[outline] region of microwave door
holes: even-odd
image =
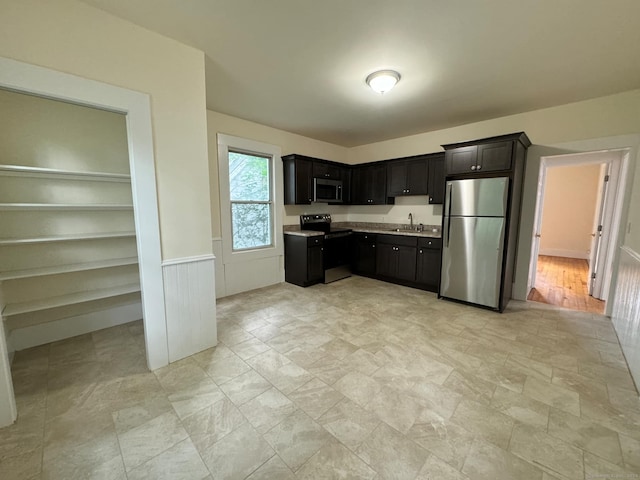
[[[316,202],[342,202],[342,187],[341,182],[337,181],[321,179],[314,179],[314,197]]]

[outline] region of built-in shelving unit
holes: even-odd
[[[0,328],[4,328],[9,348],[22,349],[142,318],[141,294],[126,116],[122,114],[0,89],[0,99],[6,119],[0,144],[0,310]]]
[[[132,283],[131,267],[138,264],[137,258],[129,255],[135,244],[135,231],[130,230],[133,220],[133,206],[129,187],[130,175],[115,173],[82,171],[15,165],[0,165],[0,179],[4,188],[0,188],[0,212],[8,212],[0,234],[0,255],[3,248],[20,248],[18,259],[12,258],[10,268],[0,262],[0,283],[4,305],[0,305],[2,317],[10,328],[60,320],[60,308],[80,314],[131,303],[133,294],[140,294],[140,282]],[[83,257],[72,261],[68,252],[78,247],[82,241]],[[106,248],[110,257],[105,259],[105,252],[100,250],[95,259],[87,258],[87,251]],[[46,297],[52,285],[56,284],[55,294]],[[67,225],[72,225],[74,233],[63,233]],[[47,244],[46,248],[33,249],[39,244]],[[34,254],[43,261],[34,262]],[[30,228],[26,230],[20,227],[28,224]],[[19,234],[28,231],[29,235]]]

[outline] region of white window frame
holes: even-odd
[[[269,198],[265,201],[254,201],[238,200],[234,201],[230,199],[230,210],[231,220],[230,224],[232,237],[232,251],[235,253],[268,248],[272,248],[274,245],[275,234],[274,229],[274,199],[273,178],[274,173],[273,168],[273,156],[258,152],[241,150],[234,147],[227,147],[227,159],[229,153],[233,153],[251,156],[255,158],[265,158],[268,162],[269,190]],[[270,230],[270,244],[246,248],[234,248],[233,243],[233,204],[249,204],[268,205],[270,210],[271,222],[269,226]]]
[[[281,158],[281,148],[278,146],[234,136],[218,133],[217,137],[218,149],[218,164],[220,195],[220,207],[223,255],[225,264],[283,255],[282,217],[283,205],[283,170]],[[270,158],[272,214],[272,245],[251,249],[233,250],[231,206],[230,195],[228,151],[253,154]]]

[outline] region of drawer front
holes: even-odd
[[[440,238],[419,238],[418,241],[418,247],[420,248],[441,249],[442,245],[442,239]]]
[[[391,244],[398,246],[411,246],[416,247],[417,245],[418,237],[409,236],[401,235],[383,235],[377,235],[377,241],[381,243]]]
[[[308,247],[322,245],[324,240],[323,236],[313,236],[307,238],[307,245]]]
[[[356,241],[361,242],[375,242],[378,236],[374,233],[354,232],[353,237]]]

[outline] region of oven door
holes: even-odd
[[[351,276],[350,263],[350,252],[349,254],[350,244],[351,232],[346,232],[343,234],[330,236],[324,240],[324,257],[325,283],[329,283],[346,277]]]

